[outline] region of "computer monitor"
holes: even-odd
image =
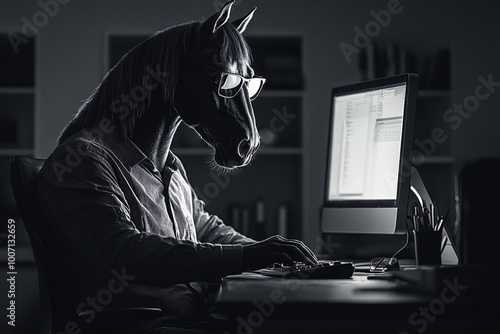
[[[389,234],[404,232],[410,187],[411,165],[411,157],[418,82],[418,76],[414,74],[405,74],[334,88],[332,92],[330,131],[328,150],[325,199],[322,214],[322,231],[326,233],[346,233]]]

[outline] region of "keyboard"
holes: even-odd
[[[276,263],[269,267],[257,270],[255,272],[265,275],[274,277],[285,278],[314,279],[335,279],[348,278],[352,277],[355,268],[352,262],[328,261],[323,260],[315,265],[310,265],[299,262],[295,262],[291,267],[280,263]]]

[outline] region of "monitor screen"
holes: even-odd
[[[334,114],[329,168],[328,199],[332,201],[341,200],[396,200],[397,192],[397,177],[401,152],[401,143],[406,83],[371,89],[366,91],[334,95],[333,102]]]
[[[405,162],[407,169],[411,168],[410,157],[413,141],[413,127],[416,99],[416,75],[400,75],[394,77],[381,79],[337,88],[332,92],[330,129],[325,198],[325,208],[329,208],[326,213],[327,218],[344,221],[323,221],[322,226],[329,231],[369,233],[393,233],[396,229],[398,212],[398,207],[406,206],[410,181],[404,174]],[[351,208],[338,211],[340,215],[332,214],[332,208]],[[366,222],[356,222],[364,217],[372,217]],[[352,210],[352,208],[372,208],[368,210]],[[400,216],[406,219],[406,212]]]

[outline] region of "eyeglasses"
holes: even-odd
[[[248,91],[249,99],[252,101],[258,96],[261,91],[266,79],[261,77],[255,76],[251,78],[246,78],[238,74],[222,72],[207,64],[197,59],[192,57],[192,60],[197,64],[208,70],[212,71],[221,76],[218,79],[218,92],[219,96],[226,98],[233,98],[238,94],[245,83]]]

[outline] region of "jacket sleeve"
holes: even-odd
[[[64,152],[55,153],[47,160],[38,177],[37,184],[39,203],[50,227],[61,240],[53,247],[64,246],[60,251],[66,252],[66,258],[74,258],[76,263],[83,259],[105,272],[126,268],[126,272],[135,276],[134,283],[162,285],[193,281],[215,281],[226,275],[242,272],[242,246],[205,243],[196,243],[140,232],[130,217],[130,209],[118,184],[116,173],[121,172],[109,162],[110,157],[96,149],[87,151],[86,155],[68,165],[68,159]]]
[[[236,231],[233,227],[225,225],[221,219],[218,216],[207,213],[204,209],[204,202],[198,199],[193,191],[193,196],[195,215],[195,223],[198,239],[203,242],[209,242],[225,244],[246,244],[255,242],[256,241]]]

